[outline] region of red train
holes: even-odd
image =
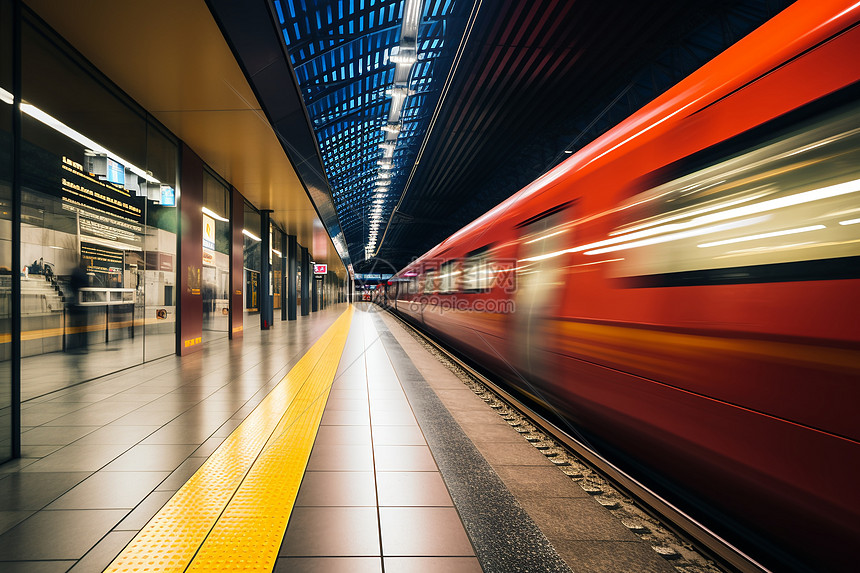
[[[406,267],[391,280],[384,294],[387,304],[529,396],[558,411],[598,448],[723,530],[775,569],[856,570],[855,546],[860,538],[860,180],[860,6],[852,1],[801,0],[597,140]]]

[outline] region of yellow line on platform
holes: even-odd
[[[354,309],[351,305],[298,362],[285,377],[138,534],[106,570],[112,572],[257,571],[272,571],[307,463],[349,330]]]

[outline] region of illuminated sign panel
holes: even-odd
[[[160,186],[161,198],[160,204],[163,206],[175,206],[175,190],[172,186],[162,185]]]
[[[213,218],[203,214],[203,245],[204,249],[215,250],[215,222]]]
[[[315,264],[314,267],[314,273],[318,275],[323,275],[327,274],[327,264]]]

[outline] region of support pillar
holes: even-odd
[[[310,287],[309,282],[312,269],[310,267],[310,260],[307,248],[301,246],[301,315],[306,316],[310,314]]]
[[[270,210],[260,210],[261,224],[261,256],[260,299],[260,311],[261,329],[266,330],[271,327],[273,320],[273,300],[271,278],[271,253]]]
[[[288,313],[287,306],[288,298],[287,293],[288,277],[288,265],[287,236],[283,233],[280,234],[281,239],[279,249],[282,254],[280,258],[281,264],[281,283],[280,287],[281,299],[281,314],[280,319],[284,321],[288,320]]]
[[[297,300],[297,271],[298,267],[297,254],[297,243],[296,236],[286,235],[287,247],[285,251],[287,263],[287,303],[286,307],[287,313],[287,320],[296,320]]]
[[[231,188],[231,214],[230,218],[231,232],[230,269],[229,281],[230,285],[230,338],[242,337],[244,328],[244,288],[245,284],[244,259],[244,236],[242,232],[244,225],[244,198],[235,188]]]

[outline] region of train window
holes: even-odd
[[[433,294],[436,292],[436,288],[437,272],[432,269],[428,269],[424,277],[424,286],[423,290],[424,294]]]
[[[458,283],[458,277],[459,271],[456,262],[452,260],[445,263],[440,267],[439,282],[439,293],[451,293],[456,291],[456,286]]]
[[[860,106],[855,102],[839,110],[797,127],[760,145],[673,180],[635,196],[620,206],[626,211],[625,224],[613,230],[607,239],[576,248],[588,257],[613,260],[612,274],[618,277],[671,276],[680,284],[693,284],[839,278],[860,275],[860,133]]]
[[[463,290],[466,292],[481,292],[490,289],[492,273],[491,264],[488,249],[488,245],[469,253],[462,263],[463,270],[462,279]]]

